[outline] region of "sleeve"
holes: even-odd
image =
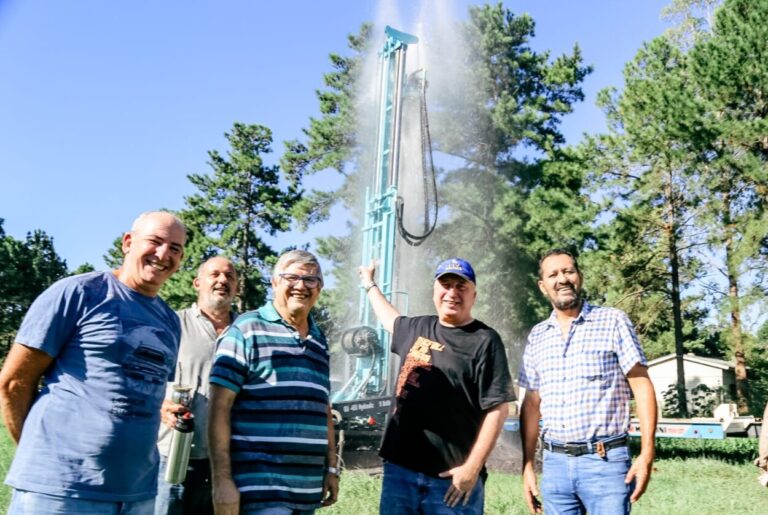
[[[390,350],[399,356],[402,360],[405,354],[409,350],[413,340],[409,335],[413,334],[415,325],[419,317],[414,317],[398,316],[395,320],[392,334]],[[405,346],[409,347],[404,349]]]
[[[479,376],[479,402],[481,409],[486,410],[503,403],[514,401],[515,397],[512,381],[508,366],[505,349],[501,339],[497,333],[493,332],[490,343],[486,347],[484,358],[480,365]]]
[[[615,330],[615,350],[622,372],[626,375],[636,364],[647,365],[647,361],[633,326],[627,315],[620,311],[618,311]]]
[[[25,346],[43,351],[53,357],[57,357],[64,347],[75,335],[83,307],[85,295],[80,284],[70,279],[65,279],[55,283],[38,296],[29,308],[15,337],[15,341]]]
[[[234,323],[219,337],[211,369],[209,382],[229,389],[236,393],[239,393],[247,378],[249,370],[248,347],[251,343],[253,336],[246,340],[239,326]]]
[[[524,388],[527,390],[538,391],[540,387],[540,378],[535,366],[533,355],[530,335],[529,334],[523,355],[518,378],[518,384],[520,388]]]

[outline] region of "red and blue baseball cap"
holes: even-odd
[[[444,275],[451,274],[457,275],[475,284],[476,284],[475,273],[471,265],[468,261],[458,258],[451,258],[440,263],[437,267],[435,273],[435,279],[437,279]]]

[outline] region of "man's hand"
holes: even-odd
[[[542,505],[538,498],[539,492],[537,485],[537,480],[535,472],[532,467],[526,467],[523,472],[523,483],[524,497],[531,513],[542,513]]]
[[[327,472],[323,482],[323,495],[322,506],[327,507],[337,502],[339,489],[339,477],[335,474]]]
[[[181,404],[177,404],[167,399],[163,401],[161,409],[161,418],[163,424],[172,429],[174,428],[177,416],[189,411],[187,407]]]
[[[630,502],[634,503],[638,501],[645,491],[650,480],[652,469],[653,457],[649,457],[641,452],[635,460],[627,474],[624,483],[629,484],[633,479],[637,482],[635,488],[630,498]]]
[[[240,493],[232,479],[215,479],[213,483],[212,495],[215,515],[239,515],[239,509]]]
[[[453,508],[462,502],[467,505],[478,478],[478,473],[471,469],[466,464],[451,469],[438,475],[442,478],[451,478],[452,482],[444,497],[444,501],[447,506]]]
[[[374,260],[367,266],[360,266],[358,269],[358,274],[361,280],[361,285],[365,286],[369,284],[374,281],[375,272],[376,268],[376,261]]]

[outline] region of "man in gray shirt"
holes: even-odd
[[[210,473],[206,435],[207,429],[208,394],[209,376],[217,338],[231,323],[236,318],[231,308],[237,289],[237,276],[233,264],[225,257],[213,257],[201,265],[193,284],[198,293],[197,302],[189,308],[178,312],[181,324],[181,340],[175,381],[191,388],[191,400],[189,409],[194,413],[195,429],[187,475],[182,484],[170,484],[164,480],[173,425],[177,414],[184,413],[188,409],[169,400],[174,386],[169,383],[166,398],[162,407],[162,424],[159,433],[158,446],[161,456],[155,511],[156,515],[213,514]]]

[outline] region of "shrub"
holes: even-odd
[[[682,460],[692,458],[712,458],[734,464],[741,464],[750,463],[758,454],[758,438],[726,438],[722,440],[704,439],[656,438],[656,459],[677,459]],[[630,444],[633,454],[639,453],[640,438],[631,438]]]

